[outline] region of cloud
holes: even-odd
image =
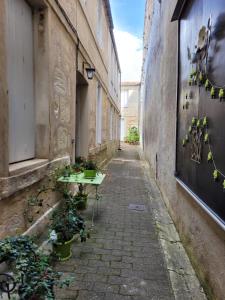
[[[141,77],[142,55],[143,51],[142,50],[142,40],[134,35],[128,32],[115,29],[114,32],[120,62],[122,75],[122,81],[140,81]]]

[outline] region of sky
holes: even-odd
[[[144,18],[145,0],[110,0],[111,8],[113,17],[114,27],[114,33],[117,45],[122,74],[122,81],[140,81],[141,76],[142,56],[142,40],[143,34]]]

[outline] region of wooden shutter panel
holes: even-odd
[[[9,151],[10,163],[29,159],[34,157],[35,153],[35,126],[34,103],[34,80],[33,47],[33,32],[32,11],[28,4],[23,0],[6,0],[7,32],[6,38],[7,48],[7,73],[9,97]]]

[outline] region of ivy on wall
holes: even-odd
[[[223,189],[225,189],[225,175],[217,166],[212,146],[209,132],[208,119],[207,117],[201,118],[200,119],[193,117],[192,120],[191,124],[189,127],[188,132],[182,142],[183,147],[186,147],[190,142],[192,146],[192,150],[191,159],[197,163],[201,163],[202,157],[202,153],[201,148],[203,143],[208,146],[208,150],[207,161],[208,163],[212,163],[213,167],[213,171],[212,176],[213,180],[219,182],[221,178],[223,181]]]
[[[192,57],[189,52],[189,59],[191,60],[192,70],[189,76],[188,82],[189,86],[199,86],[199,88],[203,87],[209,92],[212,99],[218,99],[221,101],[225,101],[225,86],[219,86],[213,83],[209,78],[207,72],[208,56],[208,52],[211,40],[212,19],[209,17],[207,26],[202,26],[199,32],[198,40],[198,44],[196,46],[196,50]],[[212,179],[217,182],[222,182],[223,188],[225,192],[225,175],[218,167],[216,163],[216,159],[214,154],[210,136],[209,131],[209,122],[207,116],[201,118],[193,117],[187,133],[182,142],[183,147],[185,147],[189,144],[191,144],[191,159],[195,162],[200,164],[202,160],[202,147],[207,145],[208,149],[207,162],[213,165]],[[186,102],[186,105],[182,107],[188,109],[189,102]],[[186,99],[188,99],[188,95],[186,95]]]
[[[219,98],[220,100],[221,101],[225,99],[225,87],[218,86],[212,83],[205,73],[204,73],[201,71],[196,70],[192,70],[192,71],[189,78],[189,86],[197,85],[200,87],[204,85],[205,89],[210,92],[210,94],[212,99]]]

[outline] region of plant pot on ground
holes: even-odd
[[[82,217],[77,214],[75,208],[70,207],[69,209],[65,205],[56,209],[52,216],[52,220],[50,238],[53,243],[53,250],[58,259],[62,261],[67,260],[71,257],[72,253],[71,249],[72,243],[76,234],[79,234],[82,242],[86,241],[85,223]]]
[[[87,207],[87,200],[88,194],[82,193],[84,192],[78,192],[73,198],[74,204],[76,209],[79,210],[85,210]]]

